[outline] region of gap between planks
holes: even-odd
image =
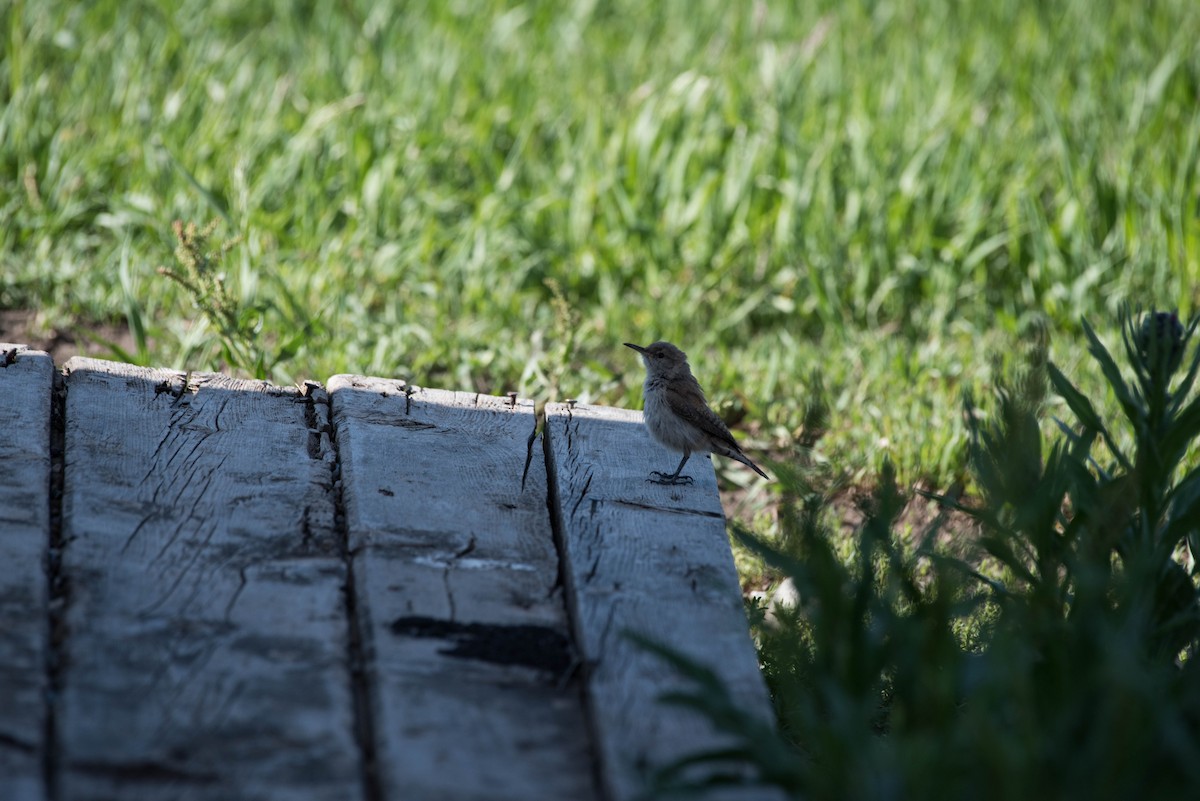
[[[323,419],[318,420],[316,414],[309,414],[306,418],[311,428],[318,429],[328,438],[334,459],[330,461],[331,481],[331,496],[334,507],[334,526],[346,572],[346,580],[343,592],[348,630],[348,661],[354,706],[355,738],[360,750],[365,801],[385,801],[379,776],[374,717],[371,712],[368,682],[368,657],[365,651],[361,617],[358,606],[354,556],[350,546],[343,494],[342,467],[333,418],[332,401],[325,388],[311,383],[309,394],[313,401],[324,406],[326,411]]]

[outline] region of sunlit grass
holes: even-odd
[[[0,5],[0,307],[37,308],[48,326],[126,321],[136,332],[138,360],[197,369],[222,367],[220,336],[194,317],[189,299],[154,270],[172,258],[172,221],[224,220],[218,235],[243,239],[226,261],[230,288],[244,308],[264,309],[257,326],[268,354],[309,325],[314,334],[289,357],[266,366],[277,382],[349,372],[402,376],[427,385],[637,404],[642,371],[619,343],[667,338],[683,346],[711,396],[755,447],[784,450],[800,424],[808,375],[818,368],[830,393],[835,426],[821,444],[833,462],[864,482],[888,455],[903,479],[945,486],[963,470],[962,390],[990,384],[996,358],[1018,349],[1030,325],[1048,324],[1061,365],[1077,363],[1078,319],[1086,313],[1099,324],[1124,300],[1191,311],[1200,274],[1200,7],[1188,0],[1142,5],[1116,2],[766,2],[392,3],[279,0],[272,2],[45,2]],[[577,319],[573,348],[562,348],[548,278],[561,288]]]

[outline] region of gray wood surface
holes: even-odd
[[[29,801],[44,798],[43,772],[49,619],[45,563],[50,533],[50,422],[54,364],[46,353],[26,349],[22,346],[0,343],[0,798],[10,801]]]
[[[356,799],[363,795],[348,658],[344,563],[333,527],[332,452],[321,431],[327,407],[289,389],[214,375],[185,374],[77,358],[67,363],[66,470],[63,503],[63,574],[68,584],[63,690],[57,710],[62,799]]]
[[[630,630],[670,645],[717,669],[745,707],[769,721],[771,711],[746,627],[712,467],[702,456],[688,463],[693,486],[664,487],[644,481],[650,470],[673,471],[677,458],[649,440],[638,413],[578,405],[549,407],[544,441],[534,438],[535,414],[530,401],[422,389],[383,379],[337,376],[323,389],[282,389],[261,383],[73,358],[67,365],[60,578],[63,591],[56,694],[50,694],[50,614],[45,567],[51,536],[51,420],[54,368],[48,356],[25,350],[11,358],[0,349],[0,472],[0,799],[43,801],[56,786],[61,801],[100,799],[382,799],[628,801],[644,790],[644,773],[681,755],[726,744],[696,714],[657,703],[661,693],[685,687],[666,665],[625,637]],[[712,798],[775,798],[774,794],[737,791]],[[349,539],[339,540],[338,498]]]
[[[701,717],[682,708],[657,703],[661,693],[686,687],[664,663],[629,640],[624,633],[635,632],[690,655],[717,671],[745,708],[759,713],[764,722],[772,719],[770,703],[749,635],[711,461],[693,456],[684,472],[696,480],[692,486],[661,486],[645,481],[651,470],[673,471],[680,458],[650,440],[639,412],[590,406],[550,404],[547,409],[550,462],[564,552],[564,568],[574,607],[576,638],[588,666],[590,706],[605,778],[612,801],[627,801],[643,790],[643,772],[685,754],[728,745]],[[776,798],[773,793],[739,790],[719,797],[741,799]]]
[[[531,403],[472,394],[420,389],[381,379],[336,375],[329,384],[358,603],[368,664],[380,781],[386,798],[450,801],[584,801],[595,797],[588,732],[568,638],[568,621],[557,579],[557,559],[548,512],[544,461],[538,441],[522,487],[535,416]]]

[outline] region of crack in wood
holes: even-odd
[[[311,519],[312,511],[312,505],[306,504],[303,509],[301,517],[301,545],[304,550],[311,549],[316,538],[313,528]]]
[[[637,509],[703,517],[724,520],[724,513],[711,511],[649,504],[619,499],[608,499],[608,502],[621,506]]]
[[[216,430],[206,429],[190,424],[199,411],[189,407],[173,412],[171,420],[155,449],[155,458],[150,461],[146,474],[142,478],[143,484],[163,472],[158,456],[171,444],[175,448],[165,457],[168,465],[179,460],[185,467],[199,448]],[[186,456],[179,458],[179,453],[186,443],[183,432],[200,431],[204,432],[200,438],[194,441]],[[152,496],[157,501],[159,491],[166,489],[175,482],[165,483],[159,480]]]
[[[206,771],[192,771],[177,767],[166,762],[150,760],[145,761],[112,763],[79,760],[70,763],[70,768],[79,772],[107,777],[121,781],[182,781],[199,784],[209,784],[221,780],[220,774]]]
[[[364,632],[367,627],[358,603],[358,587],[354,561],[367,546],[351,547],[345,508],[342,459],[334,423],[334,397],[324,395],[328,408],[323,427],[328,437],[333,457],[329,462],[331,494],[334,508],[334,526],[345,569],[346,582],[343,591],[348,628],[347,646],[354,711],[354,735],[359,749],[365,801],[383,801],[384,793],[378,762],[379,750],[374,717],[371,710],[371,689],[367,668],[367,649]],[[408,389],[405,385],[406,413],[410,404]]]
[[[184,522],[192,520],[203,520],[207,515],[197,514],[197,507],[223,465],[231,455],[227,453],[223,455],[220,461],[202,478],[197,490],[190,500],[190,505],[183,515],[183,519],[173,530],[152,561],[157,561],[167,555],[171,551],[182,534]],[[156,501],[159,490],[164,489],[175,481],[165,485],[160,483],[155,489],[153,497]],[[140,523],[138,528],[126,543],[126,550],[141,527]],[[188,566],[199,556],[200,549],[196,549]],[[174,499],[176,507],[183,499],[182,495]],[[185,486],[185,491],[190,488],[190,480]],[[212,536],[211,530],[209,536],[205,540],[205,545]],[[147,517],[153,518],[153,514]],[[146,522],[145,517],[142,522]]]
[[[390,425],[397,427],[415,430],[420,430],[437,429],[436,425],[427,422],[404,418],[397,418],[384,423]]]
[[[29,754],[35,754],[38,749],[37,744],[20,738],[6,732],[0,732],[0,748],[14,750]]]
[[[144,515],[127,539],[122,548],[121,553],[126,553],[145,525],[151,521],[158,519],[159,513],[157,511]]]
[[[217,524],[211,523],[208,529],[208,534],[204,537],[203,541],[193,548],[190,556],[177,573],[167,590],[154,602],[142,610],[142,614],[149,614],[157,611],[172,597],[206,551],[217,530]],[[174,542],[180,535],[182,525],[175,527],[170,542]],[[151,562],[155,562],[170,549],[170,543],[168,543]],[[202,582],[196,585],[188,601],[202,591]],[[199,524],[195,531],[200,532]]]
[[[306,444],[306,451],[309,458],[315,461],[323,461],[324,453],[322,438],[327,432],[327,426],[323,427],[318,417],[316,406],[320,404],[325,405],[327,416],[329,404],[328,396],[320,384],[307,380],[300,389],[302,395],[295,401],[302,404],[305,422],[308,433]]]
[[[559,476],[559,466],[555,458],[552,437],[555,430],[549,414],[543,412],[542,430],[543,452],[547,481],[547,510],[550,520],[552,538],[557,556],[557,577],[551,595],[559,586],[563,590],[562,599],[572,637],[574,661],[568,669],[572,677],[576,677],[588,733],[589,745],[592,755],[592,784],[598,798],[611,798],[613,794],[605,774],[596,700],[589,690],[589,682],[594,670],[583,652],[583,625],[580,619],[579,589],[569,567]],[[567,409],[567,418],[563,423],[568,454],[574,454],[571,445],[571,410]]]
[[[615,598],[608,608],[606,619],[597,640],[596,654],[604,654],[611,653],[611,649],[607,644],[608,639],[618,607],[618,602]],[[598,656],[592,661],[591,668],[599,667],[603,660]]]
[[[572,423],[572,412],[569,408],[567,411],[567,419],[562,426],[565,433],[567,453],[574,455],[575,453],[573,438],[574,427]]]
[[[456,608],[453,590],[451,586],[450,577],[452,566],[448,564],[442,571],[443,585],[446,594],[449,613],[449,621],[454,622],[456,618]]]
[[[538,418],[535,413],[533,423],[533,428],[527,440],[526,447],[527,451],[521,482],[522,493],[524,491],[528,474],[533,460],[534,446],[538,433]]]
[[[246,566],[239,567],[239,585],[231,595],[224,611],[224,619],[227,624],[231,623],[231,614],[233,609],[240,597],[248,582],[246,571]]]
[[[586,481],[581,491],[572,508],[571,515],[570,515],[573,519],[576,515],[579,507],[590,488],[593,478],[593,474],[590,469],[587,473]]]
[[[460,559],[470,554],[476,549],[477,543],[477,538],[473,533],[469,538],[467,545],[454,554],[455,559]]]
[[[67,635],[66,612],[70,599],[70,586],[62,570],[63,528],[63,496],[64,492],[66,411],[67,389],[64,371],[54,373],[51,397],[49,494],[50,511],[49,518],[50,529],[45,566],[49,591],[47,623],[46,675],[42,773],[47,801],[57,801],[60,797],[57,703],[62,691],[64,663],[64,645]]]
[[[232,398],[232,394],[229,394],[224,397],[219,406],[213,415],[213,422],[212,422],[214,433],[223,430],[221,423],[221,417]]]
[[[164,430],[163,434],[159,441],[156,445],[154,451],[156,454],[162,452],[168,441],[177,434],[172,421],[172,424],[167,426]],[[151,477],[154,473],[153,464],[152,464],[141,480],[143,484],[150,480]]]

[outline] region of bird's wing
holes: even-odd
[[[725,443],[736,452],[740,452],[740,448],[727,427],[718,415],[709,408],[703,393],[698,386],[680,388],[676,386],[667,386],[665,394],[669,408],[678,416],[717,442]]]
[[[670,410],[682,419],[710,438],[713,452],[735,459],[748,466],[764,478],[770,479],[767,474],[745,455],[725,424],[717,414],[710,409],[698,384],[688,386],[668,385],[665,389],[665,396]]]

